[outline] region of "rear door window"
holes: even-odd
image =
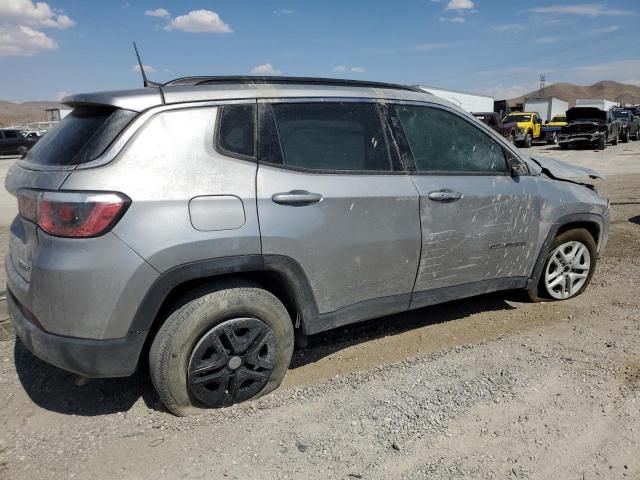
[[[395,105],[395,109],[408,143],[418,172],[447,172],[492,174],[506,172],[505,152],[499,144],[476,126],[457,115],[441,109],[409,105]]]
[[[272,105],[276,131],[272,132],[271,138],[279,138],[282,149],[282,159],[271,160],[272,163],[281,163],[289,167],[319,171],[391,171],[392,167],[388,146],[379,111],[375,103],[336,102],[324,103],[277,103]]]
[[[132,111],[110,107],[94,107],[84,106],[76,108],[42,137],[29,152],[25,158],[27,162],[44,165],[55,166],[62,166],[75,165],[89,162],[97,158],[113,141],[124,128],[138,113]]]
[[[253,158],[255,157],[256,129],[256,104],[240,104],[238,105],[228,105],[221,108],[220,117],[218,125],[217,146],[221,153]]]

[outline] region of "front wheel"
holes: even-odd
[[[523,148],[530,148],[532,145],[532,136],[530,132],[527,132],[525,135],[523,143]]]
[[[599,150],[603,150],[606,148],[607,140],[606,136],[603,135],[599,140],[598,143],[598,148]]]
[[[611,142],[612,145],[614,146],[618,145],[619,141],[619,135],[615,135]]]
[[[287,371],[293,353],[294,343],[293,325],[285,307],[275,296],[253,283],[234,281],[192,295],[192,299],[171,313],[154,338],[149,355],[149,366],[152,381],[162,402],[171,413],[181,416],[197,413],[203,409],[224,407],[266,394],[278,387]]]
[[[596,243],[591,234],[586,229],[575,229],[562,233],[555,238],[550,247],[539,282],[536,288],[528,291],[529,297],[532,301],[553,301],[569,299],[581,294],[589,284],[596,267],[597,259]]]
[[[629,142],[630,134],[629,130],[627,130],[623,133],[622,137],[622,141],[623,143],[627,143]]]
[[[558,136],[557,132],[553,132],[548,138],[547,140],[547,144],[554,145],[558,144]]]

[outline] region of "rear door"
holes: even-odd
[[[343,101],[328,98],[282,102],[263,102],[260,106],[259,165],[257,179],[258,209],[264,255],[278,255],[290,257],[301,266],[310,283],[320,314],[332,314],[333,325],[407,309],[418,264],[421,234],[418,215],[419,195],[411,179],[401,168],[397,151],[392,148],[377,105],[373,100]],[[328,326],[313,327],[319,331]]]
[[[453,111],[442,107],[406,104],[394,105],[393,119],[401,142],[410,154],[414,171],[412,177],[420,193],[420,210],[422,234],[422,247],[420,264],[415,286],[413,306],[432,303],[434,289],[446,293],[446,289],[454,289],[453,297],[497,289],[520,286],[531,272],[537,253],[536,248],[540,202],[535,180],[528,176],[512,177],[507,167],[504,145],[474,122]]]

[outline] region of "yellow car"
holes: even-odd
[[[566,117],[566,114],[557,114],[559,115],[554,115],[550,121],[546,122],[544,126],[542,127],[542,131],[547,142],[547,144],[558,144],[558,133],[562,127],[568,124]]]
[[[521,131],[517,134],[515,144],[520,147],[527,148],[531,147],[533,141],[541,139],[542,135],[542,120],[540,116],[537,112],[512,112],[503,118],[503,123],[516,122]]]

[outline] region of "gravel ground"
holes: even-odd
[[[308,348],[296,352],[283,387],[263,399],[181,420],[163,411],[144,371],[130,379],[92,381],[84,387],[74,385],[74,377],[40,362],[12,340],[0,342],[0,479],[146,478],[385,479],[545,479],[640,478],[640,297],[640,142],[606,149],[606,155],[584,160],[594,152],[558,152],[541,146],[534,151],[593,167],[600,162],[612,177],[597,186],[613,200],[614,217],[608,245],[588,292],[575,299],[559,303],[529,304],[517,293],[494,294],[425,309],[344,328],[314,337]]]

